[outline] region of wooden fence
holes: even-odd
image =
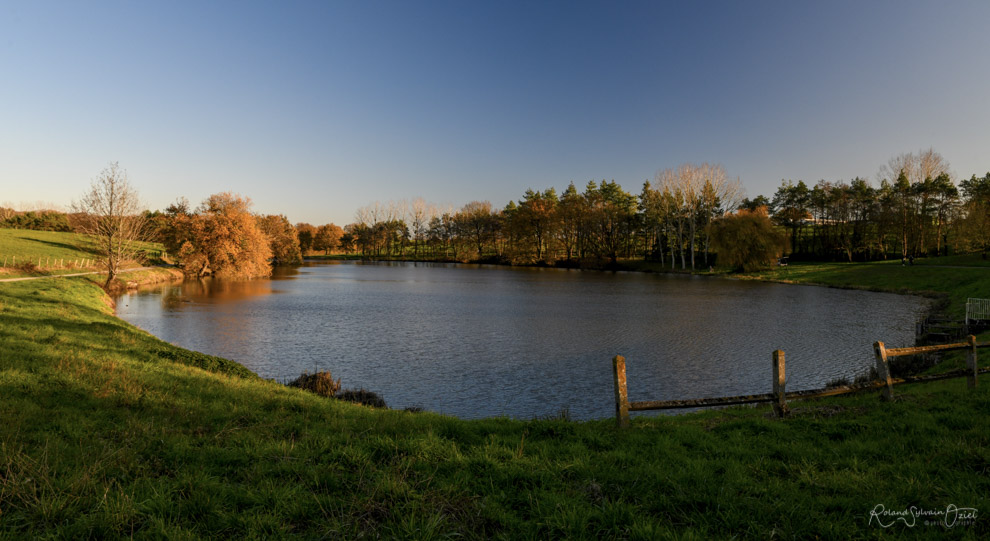
[[[772,393],[699,399],[629,402],[628,397],[625,358],[619,355],[613,358],[616,418],[619,427],[629,426],[629,411],[638,411],[721,406],[762,403],[771,403],[777,416],[782,417],[788,413],[788,400],[818,398],[880,389],[885,400],[893,399],[893,385],[966,377],[970,388],[977,387],[978,374],[990,372],[990,368],[978,369],[977,347],[990,347],[990,342],[977,343],[975,337],[970,335],[966,342],[910,348],[886,348],[883,342],[878,341],[873,345],[879,381],[812,390],[786,391],[785,354],[780,349],[772,353],[773,368]],[[954,350],[968,350],[967,367],[942,374],[891,378],[888,359],[892,357],[930,353]]]

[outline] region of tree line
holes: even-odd
[[[376,203],[357,210],[355,222],[344,228],[348,236],[342,246],[367,255],[380,256],[411,256],[415,258],[491,261],[519,264],[574,262],[588,258],[615,263],[619,258],[642,256],[686,268],[712,262],[710,225],[738,202],[741,189],[738,180],[730,180],[722,166],[685,164],[678,168],[660,171],[653,182],[645,182],[639,195],[630,194],[615,181],[589,181],[580,192],[572,181],[558,196],[556,189],[527,190],[519,201],[510,201],[503,209],[496,209],[487,201],[473,201],[456,210],[441,208],[418,199],[411,203]]]
[[[332,224],[317,227],[307,224],[292,225],[284,215],[260,215],[252,213],[250,199],[229,192],[211,195],[194,209],[184,197],[179,199],[162,211],[141,211],[137,193],[128,181],[127,173],[113,161],[99,175],[79,200],[73,203],[74,229],[91,237],[107,271],[106,289],[110,287],[122,264],[127,261],[143,259],[144,249],[140,241],[154,241],[162,243],[174,262],[187,274],[195,276],[244,277],[270,276],[274,265],[302,263],[302,254],[314,248],[329,251],[336,247],[342,229]]]
[[[149,237],[162,243],[186,274],[198,276],[243,277],[269,276],[273,266],[300,264],[304,255],[315,250],[329,253],[337,248],[344,229],[332,224],[317,226],[305,223],[292,224],[285,215],[257,215],[252,213],[250,199],[228,192],[211,195],[193,210],[186,199],[181,198],[161,212],[148,213]]]
[[[411,205],[404,202],[375,203],[357,210],[354,223],[346,226],[341,248],[375,257],[411,257],[416,259],[471,260],[524,264],[568,264],[589,258],[614,263],[618,258],[641,257],[675,268],[706,268],[715,262],[715,251],[724,256],[745,237],[763,247],[760,257],[768,261],[785,252],[798,259],[859,261],[990,250],[990,173],[983,177],[972,176],[956,185],[949,173],[949,163],[938,153],[931,149],[896,156],[880,168],[877,187],[859,176],[850,182],[822,180],[810,187],[804,182],[783,181],[772,197],[742,198],[741,183],[730,178],[721,165],[689,164],[660,171],[634,195],[614,181],[589,182],[581,192],[572,183],[560,194],[553,188],[526,191],[521,198],[498,210],[486,201],[473,201],[454,211],[416,199]],[[746,211],[746,218],[719,224],[738,211]],[[728,226],[744,227],[748,237]],[[776,237],[786,231],[786,244]],[[760,223],[766,219],[776,230]]]
[[[487,201],[473,201],[456,210],[423,201],[376,203],[357,209],[355,222],[342,228],[334,224],[293,224],[283,215],[252,214],[250,200],[233,193],[212,194],[195,209],[182,197],[163,211],[138,211],[136,196],[116,162],[109,165],[71,213],[19,213],[3,208],[3,224],[8,226],[82,231],[103,239],[111,276],[134,244],[135,237],[162,242],[175,261],[187,274],[248,277],[269,275],[273,265],[300,263],[304,254],[340,251],[378,257],[576,266],[589,260],[597,264],[615,263],[621,258],[645,258],[673,268],[708,268],[718,257],[724,264],[743,269],[764,266],[788,251],[793,258],[854,261],[967,252],[990,252],[990,173],[953,182],[946,159],[932,149],[895,156],[880,168],[877,187],[859,176],[850,182],[822,180],[810,187],[804,182],[783,181],[772,197],[742,198],[742,186],[719,165],[687,164],[659,171],[652,180],[645,181],[637,195],[629,192],[615,181],[589,181],[580,192],[572,181],[559,195],[555,188],[528,191],[499,210]]]
[[[931,256],[980,251],[986,253],[990,247],[990,172],[982,177],[972,176],[956,185],[950,177],[948,163],[940,154],[930,149],[916,153],[902,154],[893,158],[879,170],[879,187],[862,178],[856,178],[849,182],[820,181],[811,188],[804,183],[783,182],[771,199],[764,196],[742,202],[742,208],[767,207],[775,223],[789,232],[792,256],[804,259],[862,261],[913,256]]]
[[[0,207],[0,227],[4,228],[64,232],[74,231],[73,222],[78,218],[66,213],[55,210],[18,211],[8,207]]]

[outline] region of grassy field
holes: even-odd
[[[957,255],[927,258],[920,258],[915,260],[915,265],[963,266],[990,267],[990,258],[983,257],[981,254],[965,254],[963,255]]]
[[[990,384],[968,392],[963,380],[897,387],[897,401],[884,404],[874,393],[795,404],[791,418],[774,420],[766,408],[734,408],[673,417],[637,417],[631,429],[619,431],[613,421],[507,420],[464,421],[433,414],[378,410],[326,399],[260,379],[235,363],[173,347],[115,318],[100,288],[85,278],[50,278],[0,286],[0,537],[271,538],[583,538],[878,538],[893,532],[931,538],[977,538],[990,533],[986,518],[952,527],[894,524],[884,530],[870,514],[881,505],[894,512],[913,506],[941,512],[951,505],[990,510]]]
[[[948,302],[947,311],[951,316],[959,318],[964,317],[966,298],[990,298],[990,268],[959,268],[955,266],[935,264],[937,260],[930,258],[916,261],[916,265],[901,265],[900,261],[861,263],[794,263],[786,267],[776,267],[768,271],[739,275],[738,278],[779,281],[789,283],[815,284],[836,287],[926,295],[945,298]],[[953,265],[965,260],[955,259]]]
[[[98,255],[92,240],[84,235],[69,233],[0,228],[0,278],[70,273],[99,270]],[[149,253],[156,253],[161,250],[161,246],[154,243],[143,243],[142,247]],[[24,267],[24,263],[30,263],[30,271]]]

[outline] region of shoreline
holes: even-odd
[[[398,259],[355,256],[336,257],[332,256],[316,257],[310,256],[302,258],[304,263],[347,261],[381,263],[422,263],[489,266],[507,268],[569,270],[604,272],[629,272],[647,274],[664,274],[696,276],[745,281],[757,281],[790,285],[825,287],[830,288],[918,296],[938,300],[947,296],[944,292],[925,290],[916,290],[904,287],[896,288],[822,282],[793,280],[782,278],[760,276],[761,273],[773,272],[777,267],[754,273],[736,273],[729,271],[716,269],[712,271],[670,268],[666,267],[654,267],[655,262],[638,259],[632,260],[621,260],[614,264],[596,265],[554,265],[534,263],[530,264],[519,264],[488,261],[464,261],[445,259],[430,260],[402,258]],[[979,267],[943,267],[966,269]],[[848,263],[827,263],[837,265],[843,265]],[[801,262],[793,264],[801,267]],[[636,262],[641,264],[629,264]]]

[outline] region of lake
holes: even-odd
[[[416,407],[464,418],[507,416],[526,419],[557,414],[566,409],[574,420],[614,416],[611,358],[619,353],[626,357],[630,401],[682,399],[770,392],[772,350],[786,351],[788,390],[819,388],[831,379],[862,374],[873,364],[872,343],[879,339],[894,347],[913,345],[915,324],[929,304],[923,297],[722,279],[716,277],[424,263],[332,262],[279,270],[272,279],[241,281],[204,280],[155,287],[119,297],[117,307],[119,317],[179,346],[235,360],[265,378],[290,379],[305,371],[330,370],[345,388],[365,388],[380,394],[392,408]]]

